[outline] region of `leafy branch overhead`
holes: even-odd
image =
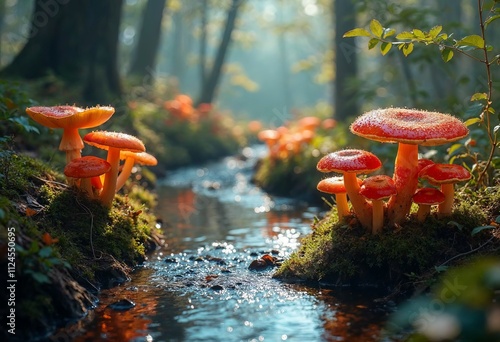
[[[494,47],[487,42],[485,32],[489,25],[500,19],[500,0],[496,0],[486,5],[484,1],[477,0],[477,7],[479,15],[480,34],[467,35],[456,39],[453,33],[443,32],[443,27],[439,25],[433,27],[427,31],[416,28],[399,32],[392,28],[384,27],[376,18],[370,21],[368,28],[355,28],[345,33],[343,38],[356,37],[368,37],[368,49],[372,50],[378,46],[380,52],[384,57],[394,47],[401,51],[405,57],[409,56],[414,50],[415,45],[433,46],[438,47],[443,62],[449,62],[458,53],[484,65],[487,79],[487,91],[474,93],[471,97],[470,101],[482,104],[479,115],[465,120],[466,126],[478,125],[482,127],[486,133],[489,145],[488,151],[483,161],[477,159],[477,153],[465,153],[475,161],[471,171],[477,172],[476,184],[488,183],[488,170],[500,166],[500,158],[495,153],[500,144],[498,132],[500,131],[500,115],[495,110],[493,104],[493,81],[491,67],[495,65],[500,65],[500,53],[495,51]]]
[[[410,55],[413,51],[415,43],[420,43],[426,45],[435,45],[439,47],[442,59],[446,62],[450,61],[453,57],[455,52],[459,52],[475,59],[480,59],[470,54],[470,50],[481,50],[485,48],[488,52],[493,51],[493,46],[485,44],[485,40],[480,35],[471,35],[465,36],[459,39],[454,39],[453,34],[449,34],[442,32],[442,25],[435,26],[427,32],[420,29],[414,29],[410,31],[403,31],[397,34],[395,29],[383,27],[379,20],[373,19],[369,25],[369,30],[362,28],[355,28],[345,33],[343,37],[369,37],[368,48],[372,49],[379,45],[381,54],[385,55],[395,46],[406,56]],[[500,63],[500,55],[496,55],[493,59],[489,61],[490,65],[494,63]],[[490,23],[494,20],[500,18],[500,14],[490,17],[488,23]],[[500,13],[500,8],[496,10]]]

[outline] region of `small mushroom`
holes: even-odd
[[[269,155],[272,160],[276,157],[276,146],[281,136],[279,132],[275,130],[268,129],[266,130],[260,131],[258,134],[258,139],[264,142],[267,146],[269,151]]]
[[[122,188],[126,181],[129,177],[132,171],[133,166],[137,163],[143,165],[154,166],[158,163],[156,158],[150,154],[146,152],[140,152],[136,153],[129,151],[120,151],[120,159],[125,159],[125,162],[123,166],[122,170],[118,176],[116,186],[116,193]]]
[[[64,170],[64,174],[68,177],[76,179],[80,179],[80,184],[79,188],[90,198],[94,198],[94,193],[92,189],[92,183],[91,179],[94,177],[98,177],[103,174],[107,172],[111,169],[111,165],[105,160],[94,156],[86,156],[74,159],[67,164]]]
[[[340,220],[345,217],[349,215],[350,212],[347,199],[347,194],[346,189],[344,185],[343,177],[330,177],[321,180],[317,185],[317,189],[322,192],[331,194],[335,195],[335,198],[338,215]],[[361,183],[361,181],[358,177],[358,183]]]
[[[454,184],[458,182],[469,180],[471,178],[471,174],[467,169],[460,165],[452,164],[439,164],[437,163],[426,167],[419,172],[419,177],[426,180],[435,185],[441,185],[441,190],[445,197],[445,199],[438,207],[438,212],[439,216],[451,216],[454,199]]]
[[[347,149],[330,153],[321,158],[317,165],[318,172],[334,172],[343,174],[344,184],[353,209],[360,222],[366,229],[371,230],[372,220],[372,213],[371,206],[359,192],[360,187],[357,180],[356,174],[363,174],[373,172],[381,167],[381,161],[373,154],[367,151],[356,149]]]
[[[110,171],[105,174],[102,192],[101,191],[100,199],[104,206],[110,208],[115,194],[116,185],[118,174],[120,151],[145,152],[145,147],[141,140],[133,136],[124,133],[101,131],[95,131],[89,133],[84,136],[83,140],[88,144],[108,151],[107,160],[111,166]]]
[[[445,196],[439,189],[426,187],[420,189],[414,194],[412,198],[414,203],[418,204],[419,208],[417,212],[417,222],[423,222],[430,215],[431,206],[440,204],[445,201]]]
[[[395,195],[397,191],[394,182],[391,177],[384,175],[377,175],[366,178],[361,184],[359,193],[372,202],[373,217],[372,230],[372,234],[377,234],[383,229],[384,215],[384,204],[383,200]]]
[[[414,109],[398,108],[388,108],[369,111],[356,119],[350,127],[351,133],[376,141],[393,143],[398,142],[398,150],[395,162],[393,178],[397,188],[397,194],[388,201],[388,213],[390,224],[401,223],[409,212],[411,207],[412,197],[418,187],[418,145],[429,146],[439,145],[458,140],[468,135],[468,129],[460,120],[450,115],[436,112],[432,112]]]

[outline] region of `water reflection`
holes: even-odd
[[[184,170],[159,189],[158,215],[163,219],[167,245],[151,257],[144,267],[136,272],[131,283],[106,292],[92,322],[76,341],[331,341],[379,341],[380,328],[386,318],[386,310],[372,303],[377,294],[369,291],[359,293],[336,289],[315,288],[297,284],[284,284],[271,278],[272,271],[256,272],[247,269],[251,261],[266,252],[285,257],[298,246],[301,237],[309,233],[311,220],[318,214],[318,208],[296,207],[288,200],[272,199],[249,183],[249,161],[227,159],[208,168]],[[106,308],[107,304],[126,297],[138,305],[129,311],[117,312]]]

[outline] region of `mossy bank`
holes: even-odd
[[[159,242],[155,229],[156,217],[150,212],[155,204],[154,195],[136,186],[129,187],[128,196],[117,196],[111,209],[107,210],[96,201],[87,199],[74,188],[67,186],[64,177],[36,159],[5,149],[0,156],[0,247],[8,257],[1,260],[3,270],[14,270],[9,275],[15,282],[14,328],[15,336],[3,330],[9,339],[26,340],[43,337],[66,323],[80,319],[97,303],[96,295],[101,289],[113,286],[127,280],[132,267],[144,260],[147,252],[155,248]],[[2,316],[6,317],[10,309],[2,305]],[[3,292],[3,303],[7,303],[10,293]],[[11,253],[11,247],[15,247],[15,255]]]
[[[451,217],[439,219],[432,214],[424,223],[419,223],[414,219],[415,209],[403,225],[394,229],[385,228],[381,234],[375,235],[369,234],[362,228],[354,217],[350,216],[339,222],[336,213],[336,209],[332,209],[324,218],[315,221],[312,226],[313,232],[301,240],[301,247],[283,263],[274,276],[287,281],[321,282],[332,285],[376,286],[386,288],[390,293],[413,290],[433,280],[434,276],[447,267],[462,262],[470,257],[485,254],[499,254],[500,240],[500,187],[496,186],[476,192],[463,188],[458,194],[455,210]]]

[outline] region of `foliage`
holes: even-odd
[[[167,170],[191,164],[199,164],[231,154],[236,153],[245,141],[231,117],[226,113],[222,113],[215,109],[209,104],[203,104],[196,108],[192,107],[191,102],[179,104],[177,98],[163,102],[159,105],[150,102],[136,101],[130,103],[131,109],[132,124],[142,138],[144,143],[150,147],[148,151],[155,155],[159,161],[159,165],[155,168],[155,172],[162,173]],[[185,100],[187,96],[183,95]]]
[[[500,157],[496,154],[499,143],[500,115],[495,109],[493,103],[493,84],[491,67],[500,63],[500,55],[487,39],[486,30],[488,26],[500,18],[500,8],[497,1],[487,1],[477,0],[480,25],[480,35],[467,35],[456,39],[453,34],[443,33],[443,27],[439,25],[433,27],[427,31],[417,28],[410,31],[404,31],[397,33],[395,29],[383,26],[378,20],[374,19],[369,23],[369,29],[361,28],[355,28],[345,33],[343,37],[369,37],[368,48],[373,49],[378,46],[381,54],[386,56],[393,47],[397,47],[405,56],[409,56],[414,50],[415,44],[436,46],[440,51],[443,61],[448,62],[454,57],[455,53],[459,53],[481,63],[484,67],[487,79],[487,88],[485,92],[474,93],[471,97],[473,103],[467,113],[466,122],[467,126],[479,125],[487,138],[486,151],[481,151],[474,147],[478,144],[476,140],[470,140],[464,146],[456,145],[450,149],[453,154],[451,161],[458,158],[467,159],[472,162],[470,169],[474,172],[476,184],[480,185],[492,183],[491,169],[498,169],[500,165]],[[458,153],[459,149],[465,152]]]
[[[498,314],[500,309],[498,305],[500,285],[500,260],[496,257],[488,257],[474,260],[460,267],[450,269],[440,277],[439,282],[434,285],[430,295],[421,295],[403,304],[397,312],[391,316],[387,328],[387,333],[391,335],[406,336],[405,340],[418,341],[449,341],[454,340],[495,341],[500,339]]]

